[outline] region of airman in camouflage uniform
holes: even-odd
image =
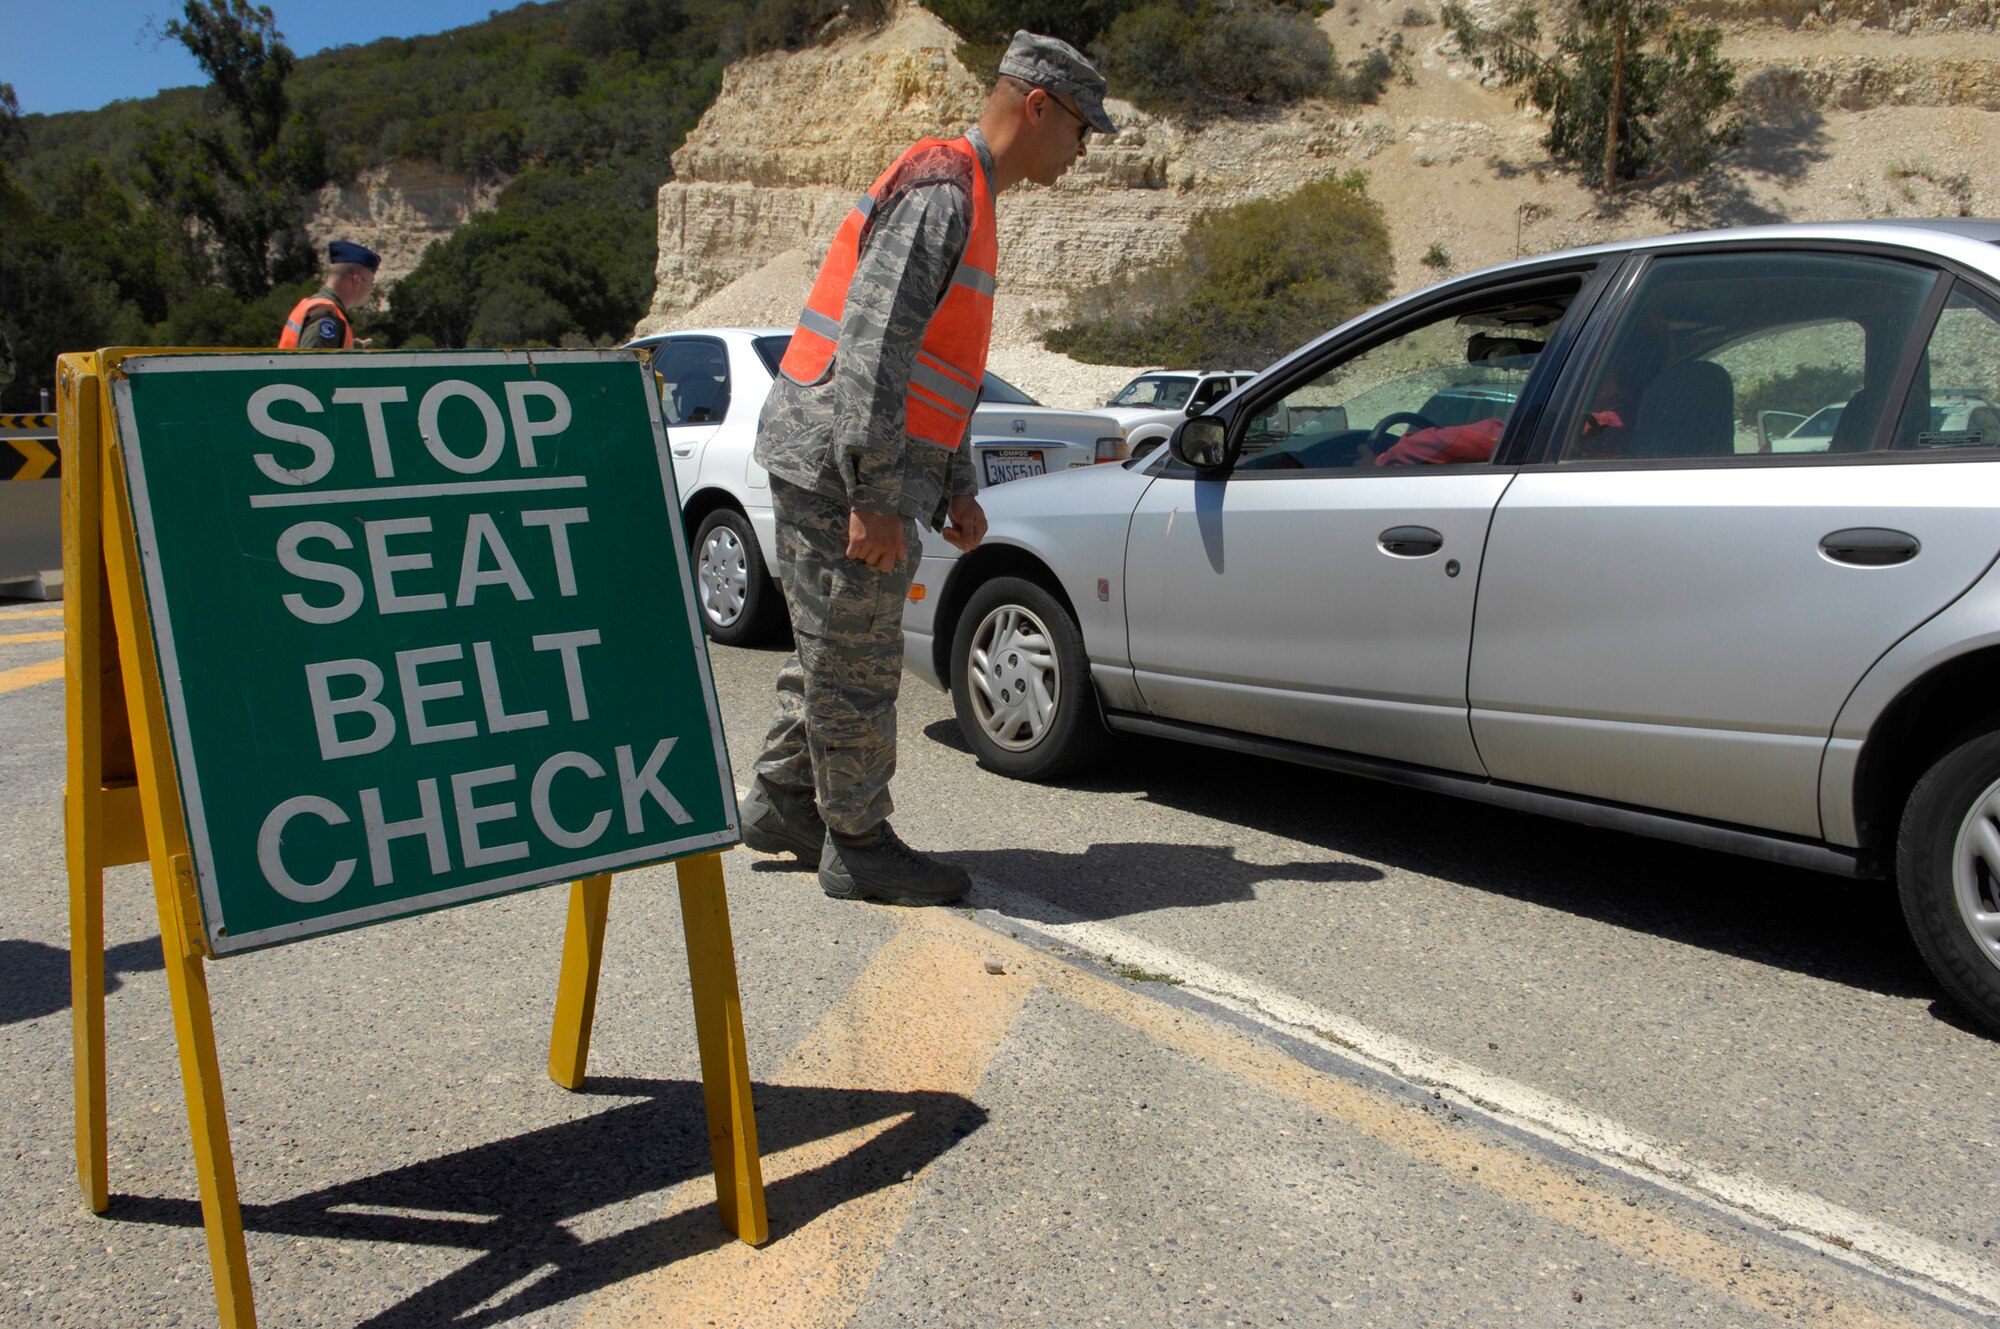
[[[755,458],[770,471],[778,537],[778,571],[798,644],[777,678],[777,711],[742,809],[744,843],[763,852],[793,852],[818,861],[820,882],[829,895],[905,904],[948,903],[969,889],[969,875],[911,850],[891,830],[889,783],[896,765],[895,708],[903,657],[902,608],[919,559],[920,520],[963,551],[975,547],[986,532],[968,445],[949,449],[911,437],[904,427],[905,398],[918,349],[964,255],[973,225],[971,160],[961,151],[919,155],[881,189],[849,284],[833,361],[819,381],[803,385],[779,374],[760,418]],[[980,121],[965,132],[993,195],[1024,179],[1051,186],[1082,155],[1088,134],[1116,132],[1103,108],[1104,80],[1082,56],[1062,41],[1021,31],[1014,37]]]

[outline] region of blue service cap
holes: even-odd
[[[327,251],[329,264],[352,264],[366,267],[372,271],[378,270],[381,261],[379,255],[359,244],[344,240],[334,240],[329,242]]]

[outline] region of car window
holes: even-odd
[[[1040,403],[1013,385],[989,372],[984,375],[982,392],[980,400],[982,404],[997,404],[1031,406],[1039,406]]]
[[[1111,399],[1109,406],[1160,409],[1183,409],[1194,386],[1194,380],[1185,376],[1153,375],[1141,375],[1130,382]]]
[[[1231,380],[1223,375],[1202,380],[1201,384],[1192,394],[1185,409],[1191,416],[1207,410],[1223,399],[1232,389]]]
[[[1455,303],[1451,311],[1351,356],[1268,405],[1253,408],[1242,442],[1238,470],[1385,468],[1487,464],[1541,351],[1582,283],[1580,277],[1566,286],[1525,297],[1517,290],[1485,307]]]
[[[779,372],[780,364],[789,347],[790,334],[757,336],[752,342],[753,347],[768,373],[775,377]]]
[[[1960,286],[1945,305],[1920,360],[1917,377],[1890,442],[1893,449],[1921,452],[2000,448],[2000,316]]]
[[[1923,306],[1938,278],[1934,272],[1914,265],[1864,255],[1795,252],[1685,255],[1651,261],[1613,326],[1566,432],[1560,460],[1567,462],[1706,459],[1852,452],[1869,447]]]
[[[664,422],[670,426],[721,422],[727,415],[730,396],[730,383],[725,346],[718,340],[701,337],[672,338],[662,343],[654,354],[653,369],[661,379]]]

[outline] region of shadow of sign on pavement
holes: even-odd
[[[584,1296],[670,1263],[736,1243],[703,1203],[674,1208],[650,1222],[595,1240],[581,1240],[568,1225],[587,1212],[708,1176],[710,1160],[699,1083],[635,1079],[594,1080],[585,1092],[609,1098],[638,1098],[590,1116],[270,1203],[242,1205],[245,1230],[306,1238],[448,1247],[471,1253],[472,1261],[362,1322],[371,1329],[495,1325]],[[763,1147],[772,1155],[834,1141],[859,1145],[768,1186],[773,1241],[782,1241],[817,1219],[919,1171],[985,1120],[982,1110],[958,1094],[759,1085],[755,1089]],[[200,1228],[202,1212],[194,1199],[115,1195],[107,1217],[120,1221]]]

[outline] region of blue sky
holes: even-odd
[[[24,114],[99,108],[116,99],[147,97],[164,88],[206,83],[206,78],[178,42],[159,40],[154,30],[183,11],[179,0],[98,0],[72,5],[56,0],[0,0],[0,82],[12,83]],[[289,46],[302,57],[333,46],[364,43],[386,36],[428,35],[481,20],[495,10],[515,7],[511,0],[264,0]]]

